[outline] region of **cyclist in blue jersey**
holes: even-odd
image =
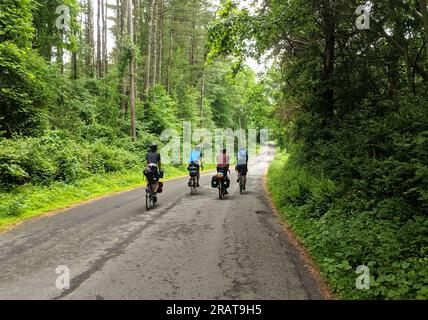
[[[249,159],[248,152],[245,147],[241,147],[238,152],[237,155],[237,164],[235,169],[237,173],[238,178],[237,182],[239,183],[242,178],[243,191],[244,190],[246,190],[246,186],[248,169],[248,163]]]
[[[189,165],[195,167],[198,172],[196,186],[199,187],[200,187],[199,183],[200,177],[200,169],[203,168],[202,156],[203,156],[200,145],[196,146],[194,150],[191,151],[189,161]],[[191,185],[191,181],[189,181],[189,186]]]

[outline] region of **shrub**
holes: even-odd
[[[404,220],[400,215],[393,217],[392,212],[393,205],[380,204],[376,199],[368,199],[349,192],[345,195],[339,193],[332,181],[317,176],[306,167],[292,161],[289,157],[279,156],[269,170],[268,184],[275,203],[281,210],[283,216],[298,234],[310,253],[319,264],[324,275],[329,281],[336,293],[345,298],[368,299],[408,299],[412,298],[427,299],[428,271],[426,268],[428,241],[428,216],[418,216]],[[356,275],[355,270],[357,266],[362,264],[369,265],[372,278],[370,291],[360,291],[355,288]],[[386,215],[382,210],[387,211]]]
[[[39,138],[0,139],[0,185],[2,189],[9,190],[15,186],[21,185],[29,182],[34,183],[47,184],[57,181],[71,182],[88,176],[95,173],[113,172],[132,168],[141,163],[138,154],[116,146],[110,146],[99,141],[92,144],[85,144],[66,138],[62,138],[56,131]]]

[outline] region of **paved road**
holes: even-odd
[[[144,190],[139,189],[74,208],[60,214],[28,222],[13,230],[0,234],[0,299],[7,299],[322,299],[320,289],[315,281],[308,273],[296,250],[288,239],[267,203],[262,181],[263,175],[273,155],[271,153],[266,162],[258,158],[251,161],[248,191],[243,197],[239,194],[236,183],[232,185],[229,197],[223,201],[217,200],[217,192],[209,187],[210,175],[202,177],[202,187],[197,196],[191,196],[186,187],[186,178],[168,182],[157,208],[147,213],[143,199]],[[70,269],[71,285],[70,290],[60,291],[55,284],[58,276],[54,270],[61,265],[65,265]]]

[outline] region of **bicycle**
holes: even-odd
[[[226,189],[224,185],[224,182],[221,180],[219,183],[219,198],[220,200],[224,199],[225,195]]]
[[[239,186],[240,194],[243,195],[243,194],[246,189],[246,179],[245,179],[247,175],[247,171],[243,168],[239,166],[237,166],[236,169],[236,174],[237,172]],[[245,184],[244,181],[244,179],[245,180]]]
[[[150,209],[150,208],[154,207],[156,203],[155,198],[156,200],[156,196],[154,192],[154,184],[152,183],[148,183],[146,190],[146,210],[149,211]]]
[[[148,212],[151,208],[155,206],[157,202],[157,197],[155,191],[155,186],[157,182],[158,184],[158,188],[157,193],[162,193],[163,186],[163,182],[158,181],[163,178],[164,174],[164,172],[160,170],[158,172],[156,168],[149,168],[145,170],[144,175],[146,176],[148,183],[146,189],[146,208]]]
[[[198,184],[197,184],[198,168],[194,166],[189,166],[188,170],[189,170],[190,179],[188,185],[189,186],[191,195],[193,195],[197,193]],[[200,168],[203,169],[203,167]]]
[[[227,188],[225,182],[226,184],[227,175],[223,172],[218,172],[217,174],[218,182],[219,198],[220,200],[224,199],[226,194]]]
[[[242,196],[244,192],[244,191],[246,188],[246,186],[243,181],[243,178],[242,178],[244,175],[238,172],[239,187],[240,193]]]
[[[244,188],[244,187],[241,176],[239,178],[239,185],[240,193],[242,196]]]

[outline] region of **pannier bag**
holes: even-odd
[[[226,179],[224,181],[224,185],[227,190],[230,186],[230,180],[227,176]]]
[[[151,183],[158,181],[159,177],[158,176],[157,168],[151,167],[150,168],[146,168],[144,171],[144,174],[148,181]]]
[[[159,192],[159,194],[163,192],[163,186],[164,186],[163,182],[159,182],[159,186],[157,192],[158,194]]]
[[[218,178],[217,176],[213,176],[211,182],[212,189],[213,188],[218,188],[219,182]]]

